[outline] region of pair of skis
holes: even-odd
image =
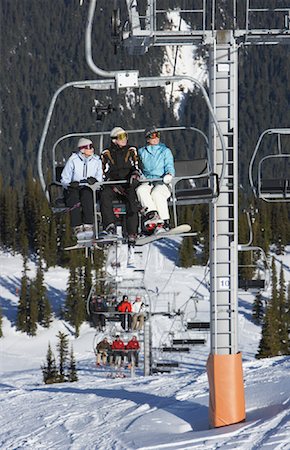
[[[172,229],[147,236],[140,236],[136,241],[135,246],[142,246],[155,241],[158,240],[176,235],[186,235],[191,229],[190,225],[186,224],[182,224]],[[110,245],[117,242],[122,242],[123,238],[119,236],[115,235],[102,237],[96,239],[91,237],[84,239],[78,239],[77,244],[73,246],[65,248],[65,250],[71,250],[76,249],[89,248],[102,245]]]

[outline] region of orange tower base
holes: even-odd
[[[210,354],[207,361],[207,372],[209,384],[209,419],[211,427],[221,427],[244,421],[246,417],[245,408],[244,387],[243,380],[242,357],[241,353],[230,355],[224,355]]]

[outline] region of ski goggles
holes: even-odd
[[[127,139],[127,133],[125,132],[121,132],[123,133],[119,133],[116,137],[116,139],[120,140]]]
[[[160,133],[159,131],[155,131],[153,132],[152,132],[148,134],[147,134],[146,138],[147,136],[147,139],[151,139],[160,138]]]
[[[93,144],[89,144],[84,146],[79,147],[80,150],[89,149],[93,149],[93,147],[94,149]]]

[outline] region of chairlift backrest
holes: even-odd
[[[178,161],[178,160],[174,162],[175,168],[175,175],[176,177],[180,177],[195,176],[203,174],[208,173],[208,161],[205,159],[198,159],[194,160],[186,160]]]
[[[55,181],[60,183],[61,181],[61,175],[64,168],[64,166],[56,166],[55,169]]]

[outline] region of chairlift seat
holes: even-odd
[[[152,374],[163,373],[170,373],[171,371],[170,369],[166,368],[159,368],[155,367],[157,368],[152,368]]]
[[[159,368],[163,368],[168,367],[175,368],[179,367],[179,363],[177,362],[158,362],[160,363],[156,363],[156,367]]]
[[[162,347],[162,351],[165,352],[176,352],[180,353],[181,352],[189,352],[190,350],[190,348],[188,347],[175,347],[171,346],[173,347]]]
[[[244,279],[239,279],[238,281],[238,285],[239,289],[254,291],[264,290],[265,288],[265,280],[261,279],[254,279],[250,280]]]
[[[285,178],[281,178],[279,179],[261,179],[260,186],[260,193],[261,193],[263,197],[272,198],[274,197],[279,198],[285,198],[290,196],[290,179]]]
[[[173,183],[173,201],[176,201],[180,205],[184,205],[198,203],[208,203],[215,197],[218,195],[218,184],[217,175],[209,172],[208,163],[207,159],[198,159],[194,160],[189,160],[175,161],[175,179]]]
[[[209,330],[210,328],[210,323],[208,322],[188,322],[187,325],[187,329],[204,330]]]
[[[204,345],[205,343],[205,339],[173,339],[173,345],[185,345],[183,344],[192,345]]]

